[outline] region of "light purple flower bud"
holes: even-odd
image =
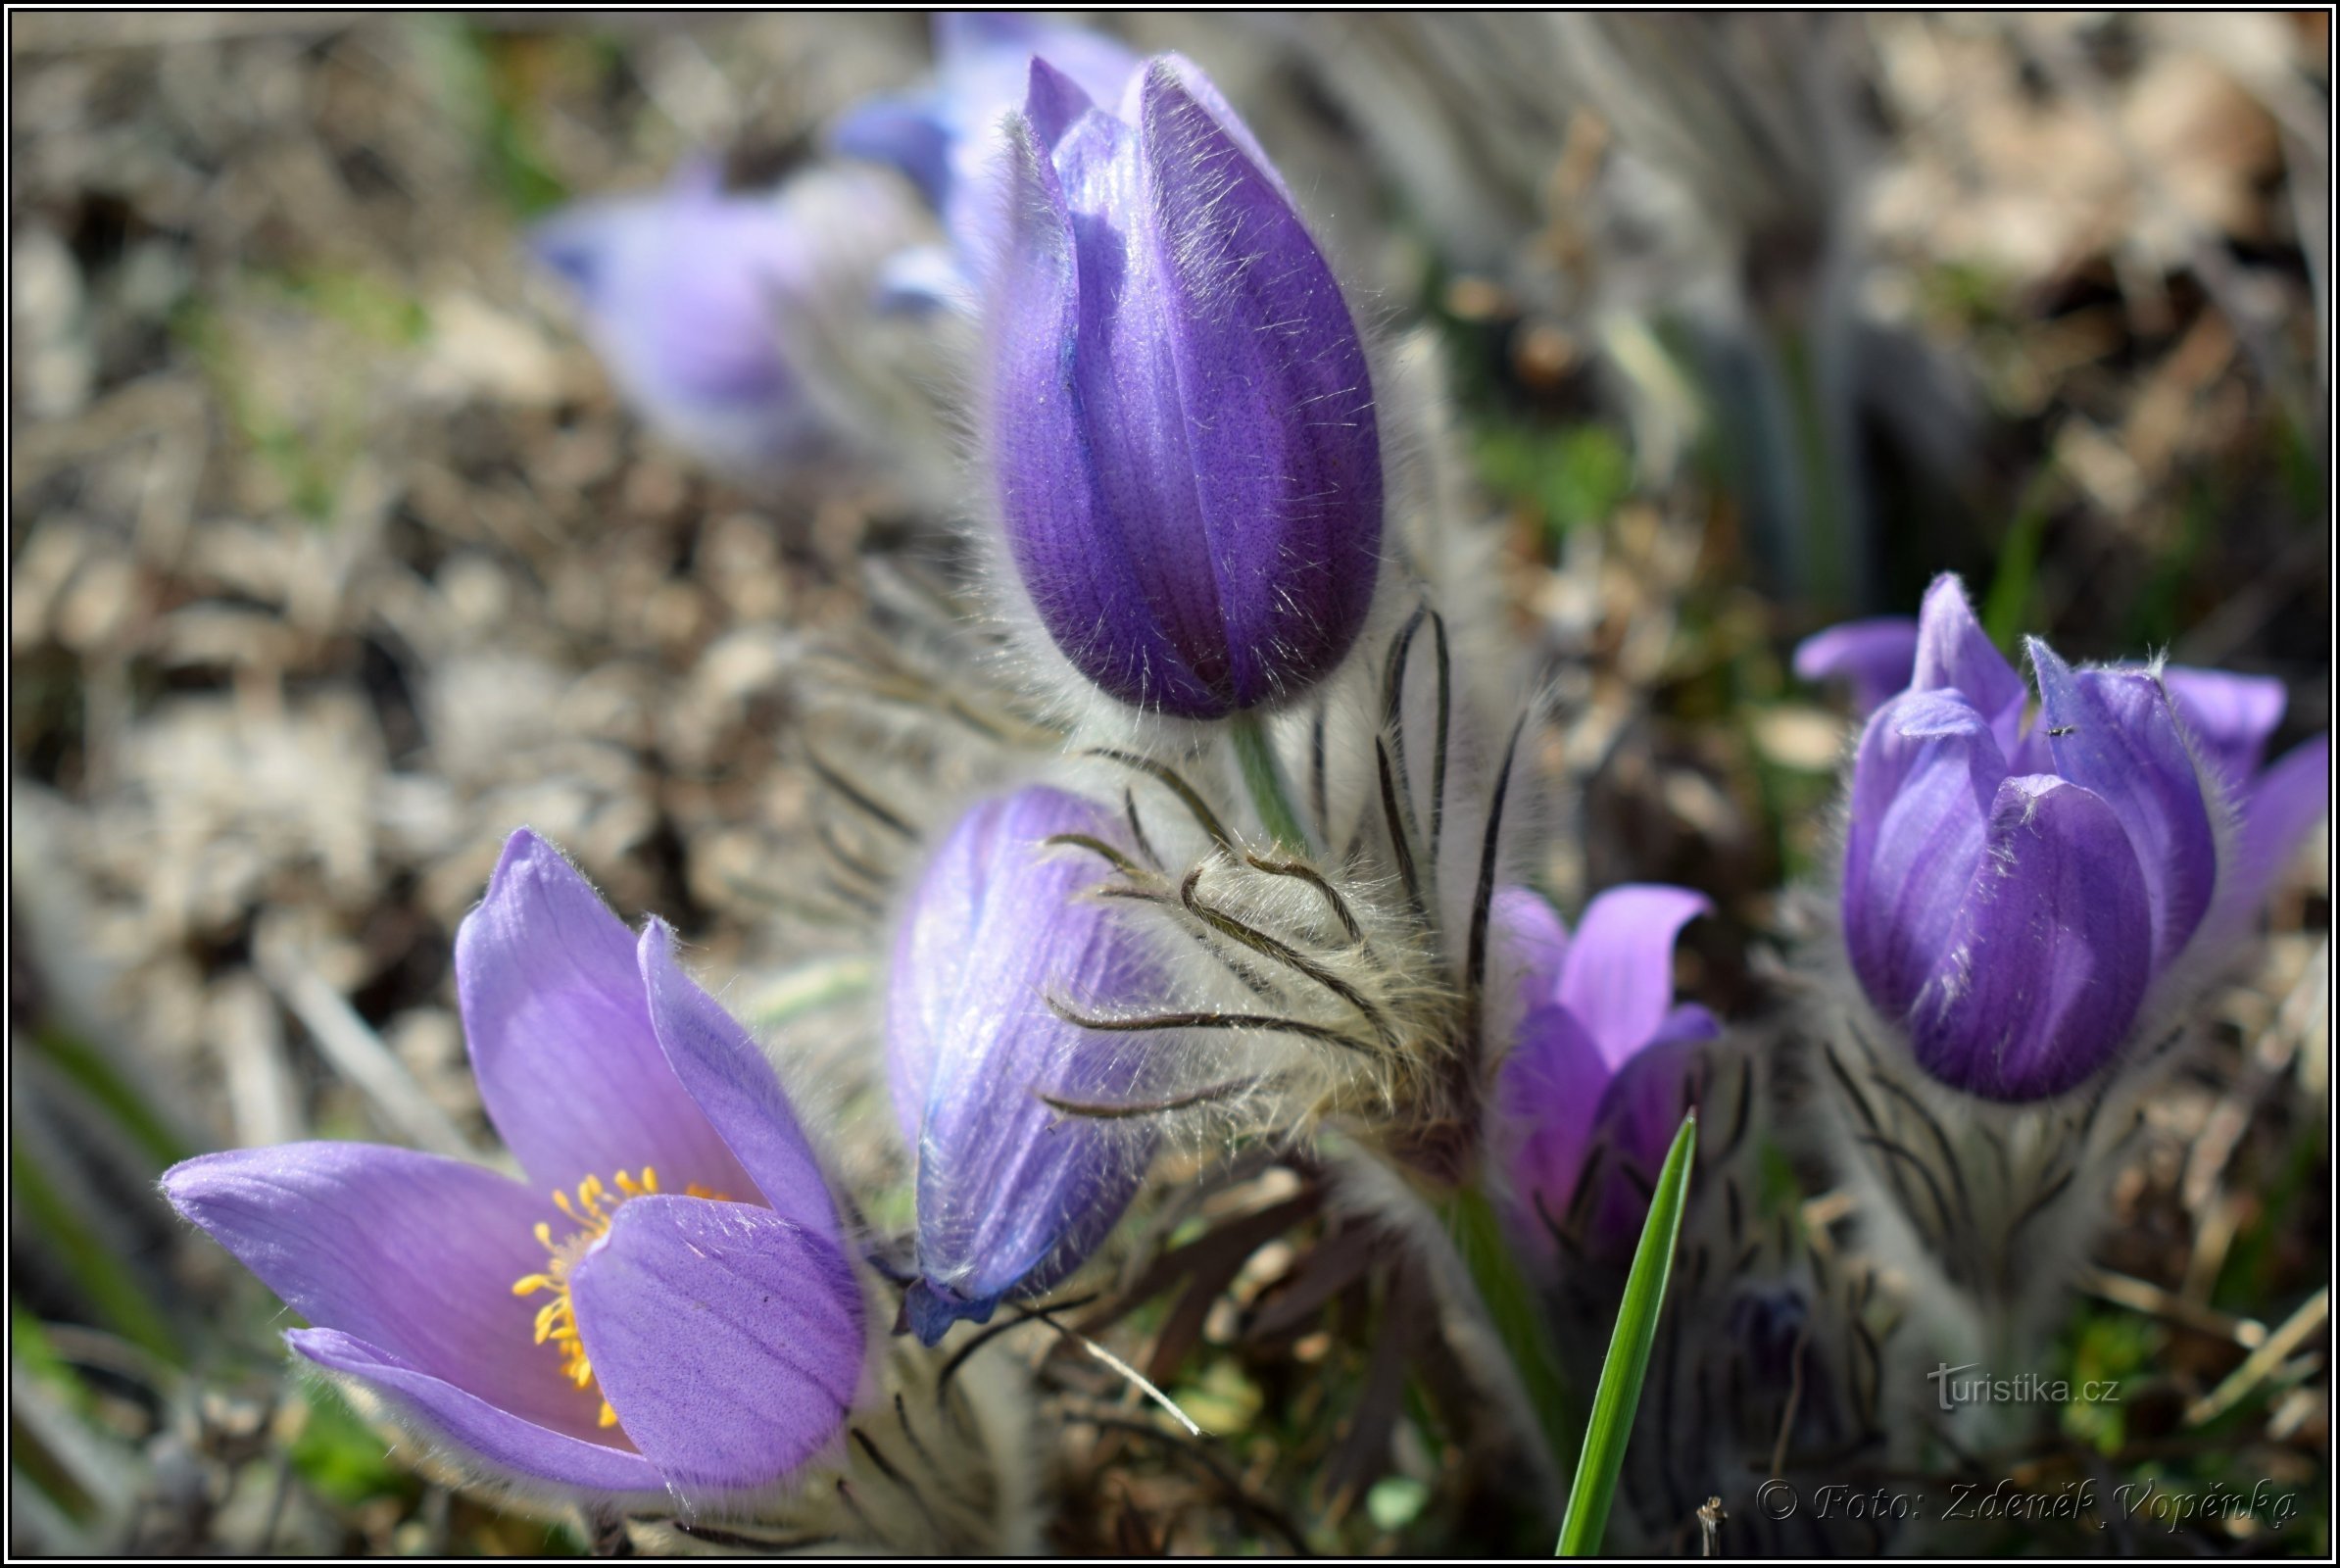
[[[820,452],[836,435],[809,378],[818,368],[792,361],[787,345],[838,331],[837,322],[817,320],[865,304],[878,266],[920,232],[915,202],[888,175],[873,170],[810,169],[772,192],[726,193],[711,163],[693,161],[654,194],[582,201],[542,221],[530,235],[533,254],[576,289],[587,335],[627,402],[661,435],[705,462],[741,475],[765,475]]]
[[[673,961],[670,931],[655,918],[636,941],[555,848],[523,830],[510,841],[483,903],[459,933],[455,967],[466,1033],[485,1107],[527,1176],[524,1183],[465,1162],[395,1148],[328,1141],[209,1154],[172,1167],[162,1182],[168,1198],[311,1322],[287,1343],[320,1367],[367,1386],[401,1417],[502,1481],[565,1492],[716,1496],[780,1481],[832,1445],[861,1388],[865,1350],[862,1297],[828,1188],[778,1081],[745,1031]]]
[[[1081,674],[1121,703],[1190,718],[1212,718],[1288,698],[1333,670],[1353,643],[1371,606],[1380,561],[1384,479],[1364,346],[1332,273],[1265,155],[1201,75],[1174,55],[1150,61],[1114,115],[1044,62],[1034,62],[1026,110],[1009,122],[1006,223],[989,305],[988,447],[1010,557],[1042,624]]]
[[[1608,890],[1592,900],[1573,940],[1543,899],[1519,887],[1498,892],[1491,916],[1498,939],[1519,968],[1523,1016],[1499,1085],[1512,1191],[1527,1213],[1520,1228],[1537,1238],[1565,1225],[1594,1152],[1654,1176],[1681,1122],[1683,1076],[1697,1045],[1720,1034],[1720,1024],[1704,1006],[1673,1003],[1673,952],[1682,926],[1712,907],[1698,893],[1661,885],[1629,885]],[[1588,1241],[1604,1244],[1636,1236],[1641,1216],[1623,1183],[1612,1182],[1590,1216]]]
[[[1940,1081],[1989,1099],[2023,1102],[2055,1096],[2082,1083],[2121,1054],[2151,986],[2199,942],[2224,940],[2257,906],[2283,855],[2320,811],[2327,749],[2319,737],[2262,774],[2257,764],[2282,708],[2280,686],[2213,672],[2121,666],[2074,671],[2036,638],[2027,645],[2042,700],[2026,728],[2024,684],[1982,634],[1955,578],[1943,576],[1926,596],[1908,688],[1871,717],[1856,757],[1843,885],[1843,922],[1851,963],[1872,1003],[1908,1029],[1918,1062]]]
[[[945,220],[952,242],[948,255],[929,249],[889,267],[887,283],[895,296],[926,303],[972,303],[967,280],[979,273],[998,221],[999,187],[990,169],[1006,146],[1005,118],[1024,106],[1033,58],[1043,59],[1098,102],[1117,103],[1141,65],[1140,58],[1112,38],[1048,20],[1010,13],[942,13],[933,18],[936,67],[928,83],[909,93],[872,98],[849,110],[830,129],[830,143],[838,152],[897,167],[915,183]]]
[[[976,806],[952,829],[915,888],[895,945],[885,1025],[890,1082],[904,1139],[916,1152],[917,1272],[905,1301],[907,1325],[931,1345],[957,1319],[987,1320],[1002,1298],[1039,1295],[1074,1272],[1112,1229],[1143,1182],[1155,1141],[1146,1120],[1083,1118],[1048,1102],[1119,1106],[1146,1095],[1158,1074],[1146,1062],[1162,1047],[1082,1029],[1051,1009],[1050,999],[1087,1015],[1160,997],[1163,982],[1149,954],[1113,906],[1088,895],[1099,876],[1094,858],[1047,841],[1070,833],[1114,843],[1122,836],[1107,812],[1075,796],[1037,785]]]

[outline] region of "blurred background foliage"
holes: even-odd
[[[153,1178],[189,1152],[307,1136],[374,1136],[476,1155],[487,1141],[451,1003],[450,940],[510,828],[525,820],[571,850],[622,910],[664,912],[747,1004],[820,945],[783,918],[779,867],[807,825],[782,675],[793,649],[861,612],[856,560],[938,524],[883,471],[750,492],[713,481],[638,430],[517,243],[524,223],[569,196],[644,187],[703,148],[752,186],[814,157],[836,111],[925,68],[924,23],[895,16],[631,19],[47,13],[10,19],[11,1549],[538,1552],[577,1547],[557,1524],[492,1513],[412,1468],[335,1398],[284,1370],[276,1302],[166,1212]],[[1824,17],[1114,17],[1132,41],[1194,55],[1253,122],[1385,332],[1437,331],[1479,504],[1502,521],[1507,602],[1566,715],[1539,760],[1574,828],[1546,877],[1568,906],[1617,880],[1677,880],[1715,896],[1682,960],[1684,994],[1747,1014],[1793,916],[1777,890],[1824,865],[1843,716],[1786,671],[1793,640],[1848,613],[1910,612],[1933,571],[1962,570],[2003,643],[2035,629],[2075,658],[2141,654],[2280,675],[2292,696],[2284,743],[2330,722],[2328,25],[2323,16]],[[2074,1407],[2020,1468],[2025,1485],[2142,1475],[2179,1492],[2267,1478],[2319,1499],[2327,1476],[2328,878],[2303,859],[2260,969],[2227,993],[2211,1052],[2161,1102],[2067,1343],[2070,1372],[2137,1390],[2118,1407]],[[1486,1544],[1440,1483],[1461,1450],[1415,1390],[1369,1473],[1315,1477],[1334,1433],[1325,1389],[1364,1375],[1349,1344],[1249,1337],[1243,1315],[1280,1287],[1279,1242],[1244,1259],[1163,1381],[1219,1437],[1206,1464],[1100,1424],[1065,1432],[1066,1549],[1436,1549]],[[2275,1533],[2263,1517],[2145,1534],[1982,1526],[1960,1549],[2330,1550],[2321,1502]]]

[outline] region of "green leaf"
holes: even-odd
[[[1642,1386],[1670,1274],[1695,1151],[1696,1115],[1694,1108],[1685,1116],[1657,1181],[1596,1393],[1556,1550],[1557,1555],[1579,1556],[1598,1553]]]

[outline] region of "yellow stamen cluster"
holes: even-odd
[[[591,1365],[577,1330],[568,1279],[572,1267],[609,1232],[612,1213],[627,1199],[659,1193],[656,1170],[645,1165],[638,1180],[622,1169],[614,1175],[614,1191],[591,1175],[577,1186],[573,1202],[567,1192],[555,1191],[553,1202],[579,1228],[556,1242],[549,1222],[539,1222],[533,1230],[536,1238],[550,1258],[545,1270],[527,1275],[513,1283],[512,1294],[523,1298],[544,1290],[554,1292],[553,1298],[537,1311],[533,1340],[540,1346],[552,1340],[560,1348],[563,1375],[581,1391],[598,1394]],[[606,1428],[616,1426],[618,1417],[606,1398],[600,1401],[599,1425]],[[694,1183],[686,1186],[686,1196],[720,1200],[725,1197]]]

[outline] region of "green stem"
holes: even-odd
[[[1261,720],[1254,712],[1238,712],[1229,721],[1230,734],[1244,782],[1264,828],[1285,849],[1305,854],[1309,842],[1284,785],[1281,772]]]
[[[1576,1456],[1578,1435],[1545,1307],[1519,1266],[1519,1255],[1485,1191],[1474,1183],[1461,1187],[1438,1206],[1438,1214],[1468,1272],[1541,1428],[1546,1449],[1560,1474],[1568,1474]]]

